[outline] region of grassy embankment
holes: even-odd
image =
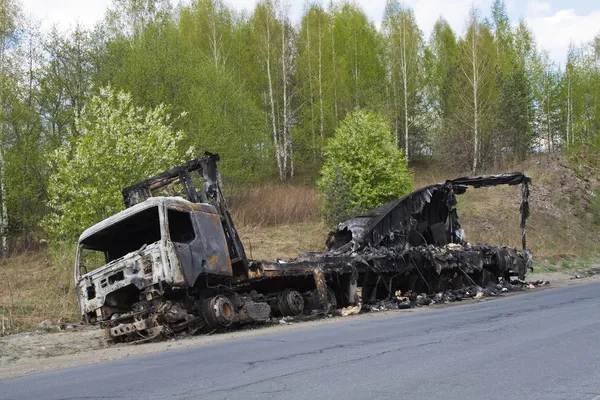
[[[591,217],[585,213],[585,203],[595,182],[587,182],[562,165],[557,157],[539,156],[518,165],[508,166],[502,170],[521,170],[532,177],[531,196],[532,215],[528,222],[528,245],[534,254],[536,266],[547,271],[587,267],[600,251],[598,228],[591,223]],[[322,250],[328,230],[318,215],[318,198],[316,190],[308,187],[271,185],[237,192],[230,200],[233,215],[249,257],[259,259],[291,258],[304,251]],[[51,254],[47,251],[28,253],[13,257],[0,263],[0,334],[22,330],[47,319],[54,323],[60,320],[77,320],[77,308],[72,279],[73,248]],[[519,211],[520,187],[498,187],[485,189],[473,189],[459,197],[458,209],[460,220],[470,242],[503,244],[520,247]],[[415,188],[452,178],[435,171],[419,169],[415,173]]]

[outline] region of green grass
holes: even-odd
[[[600,264],[600,257],[591,255],[586,255],[581,257],[577,257],[568,255],[564,255],[563,258],[553,258],[537,260],[534,260],[534,272],[546,273],[551,272],[582,271],[584,271]]]

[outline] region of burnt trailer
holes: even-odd
[[[265,280],[264,286],[272,285],[272,278],[313,274],[320,307],[326,307],[329,300],[334,300],[338,306],[349,306],[358,302],[367,303],[384,298],[391,298],[395,291],[422,293],[434,293],[473,284],[484,287],[501,280],[508,281],[513,275],[523,280],[528,269],[531,269],[531,253],[526,246],[526,221],[529,215],[529,188],[530,178],[519,172],[502,174],[460,178],[425,187],[340,224],[335,232],[331,232],[326,243],[328,251],[305,253],[293,260],[259,261],[250,264],[251,278]],[[458,195],[465,193],[468,187],[479,188],[497,185],[521,185],[520,223],[522,235],[522,249],[517,249],[505,246],[469,244],[459,223],[456,207]],[[361,298],[356,296],[360,286]]]
[[[185,330],[190,332],[220,330],[247,323],[265,321],[274,316],[292,316],[327,313],[336,308],[371,303],[390,298],[398,291],[405,293],[431,293],[472,285],[484,287],[515,276],[522,280],[531,264],[531,254],[526,246],[526,220],[529,214],[529,178],[520,173],[459,178],[423,188],[342,223],[327,237],[326,251],[305,253],[292,260],[248,260],[223,195],[221,180],[217,167],[218,155],[206,153],[204,156],[124,189],[123,196],[126,209],[86,230],[80,237],[75,264],[75,280],[82,317],[86,322],[103,326],[111,341],[142,341]],[[456,207],[456,198],[470,187],[477,188],[496,185],[521,185],[521,215],[522,247],[518,249],[502,246],[469,244],[459,223]]]

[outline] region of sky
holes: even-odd
[[[570,41],[577,45],[591,41],[596,34],[600,33],[600,0],[505,0],[509,15],[513,24],[523,17],[533,32],[539,46],[549,51],[551,59],[560,65],[564,65]],[[102,17],[112,0],[21,0],[25,12],[42,22],[42,28],[46,29],[55,24],[62,29],[68,29],[78,22],[87,27],[93,27]],[[493,0],[404,0],[404,4],[413,8],[418,24],[427,39],[436,20],[441,16],[449,22],[455,32],[461,34],[464,30],[468,13],[472,5],[477,6],[485,17],[489,15]],[[371,20],[379,27],[381,21],[386,0],[355,0],[363,9]],[[306,1],[288,0],[292,20],[298,23],[305,7]],[[251,12],[257,0],[224,0],[236,9]],[[328,4],[330,0],[323,0],[322,4]],[[185,2],[190,0],[179,0]]]

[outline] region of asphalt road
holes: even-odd
[[[0,381],[0,399],[246,399],[404,399],[541,399],[600,400],[600,282],[524,294],[496,300],[412,313],[396,313],[360,320],[342,321],[338,324],[304,328],[252,338],[229,341],[182,350],[172,351]]]

